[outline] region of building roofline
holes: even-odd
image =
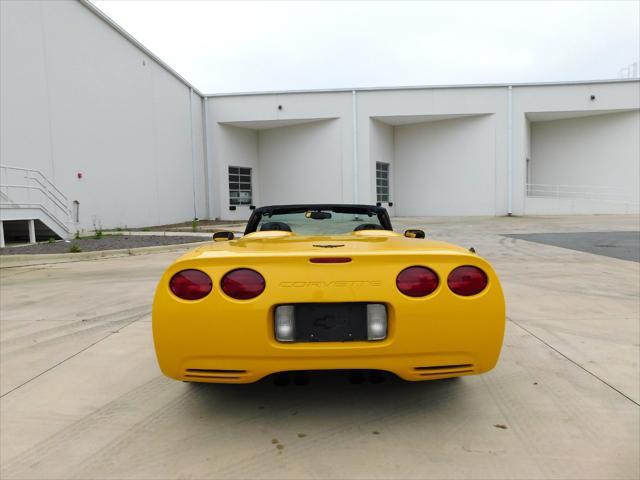
[[[78,2],[84,6],[101,20],[121,35],[133,45],[149,57],[156,62],[178,80],[186,86],[191,89],[201,97],[206,97],[203,93],[171,67],[152,52],[134,37],[101,10],[89,0],[78,0]]]
[[[508,87],[549,86],[584,85],[593,84],[622,83],[627,83],[640,82],[640,78],[632,78],[628,79],[609,79],[547,82],[500,83],[474,84],[425,85],[395,86],[367,87],[323,89],[291,90],[262,91],[246,92],[233,92],[225,93],[205,94],[204,97],[255,96],[262,95],[302,94],[317,93],[342,93],[380,91],[419,90],[442,89],[475,88],[504,88]]]
[[[396,86],[363,87],[343,88],[313,89],[302,89],[263,91],[235,92],[228,92],[208,94],[203,93],[134,37],[96,6],[89,0],[76,0],[136,47],[156,62],[178,80],[203,98],[214,97],[249,96],[293,94],[326,93],[365,92],[411,90],[447,89],[470,88],[504,88],[508,87],[549,86],[577,85],[638,82],[640,78],[620,79],[606,79],[571,81],[541,82],[505,83],[470,84],[420,85]]]

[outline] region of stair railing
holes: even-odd
[[[68,233],[72,231],[72,211],[69,207],[69,200],[40,170],[4,165],[0,165],[0,204],[5,208],[38,208],[44,211],[54,221]]]

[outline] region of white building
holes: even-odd
[[[209,184],[214,186],[211,211],[222,218],[247,218],[246,206],[229,212],[228,166],[238,166],[251,168],[252,204],[319,202],[393,203],[392,213],[399,216],[600,213],[629,213],[638,211],[640,150],[640,85],[638,81],[558,84],[433,87],[209,96],[206,100],[211,160]],[[376,184],[385,182],[388,171],[388,192]]]
[[[247,219],[250,205],[314,202],[351,203],[383,203],[396,216],[603,213],[637,213],[640,193],[640,83],[637,79],[544,84],[450,86],[209,95],[205,96],[86,1],[0,1],[1,33],[0,212],[6,232],[18,226],[14,221],[37,220],[32,224],[65,236],[79,229],[149,226],[200,218]]]

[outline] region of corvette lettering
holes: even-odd
[[[381,281],[368,281],[362,280],[364,281],[310,281],[312,282],[304,281],[284,282],[280,282],[279,286],[286,288],[303,288],[308,287],[327,288],[338,287],[336,288],[353,287],[381,287]]]

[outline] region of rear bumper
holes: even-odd
[[[405,316],[399,315],[397,308],[389,307],[389,336],[383,341],[300,343],[281,343],[275,340],[272,309],[263,314],[222,321],[210,318],[203,320],[192,319],[192,328],[185,328],[186,319],[154,312],[154,337],[158,362],[164,374],[176,380],[217,383],[251,383],[273,373],[294,371],[331,370],[379,370],[389,372],[409,381],[420,381],[483,373],[494,368],[500,353],[504,331],[504,310],[493,308],[491,312],[482,312],[482,308],[472,313],[460,309],[429,319],[407,309]]]
[[[172,364],[164,373],[168,376],[177,380],[193,382],[218,383],[252,383],[274,373],[297,371],[340,370],[379,370],[392,373],[407,381],[420,381],[431,380],[483,373],[491,369],[496,364],[489,366],[479,366],[469,355],[437,355],[422,354],[416,355],[381,356],[371,357],[352,357],[348,356],[279,358],[261,359],[249,357],[228,358],[208,357],[181,362],[179,368]]]

